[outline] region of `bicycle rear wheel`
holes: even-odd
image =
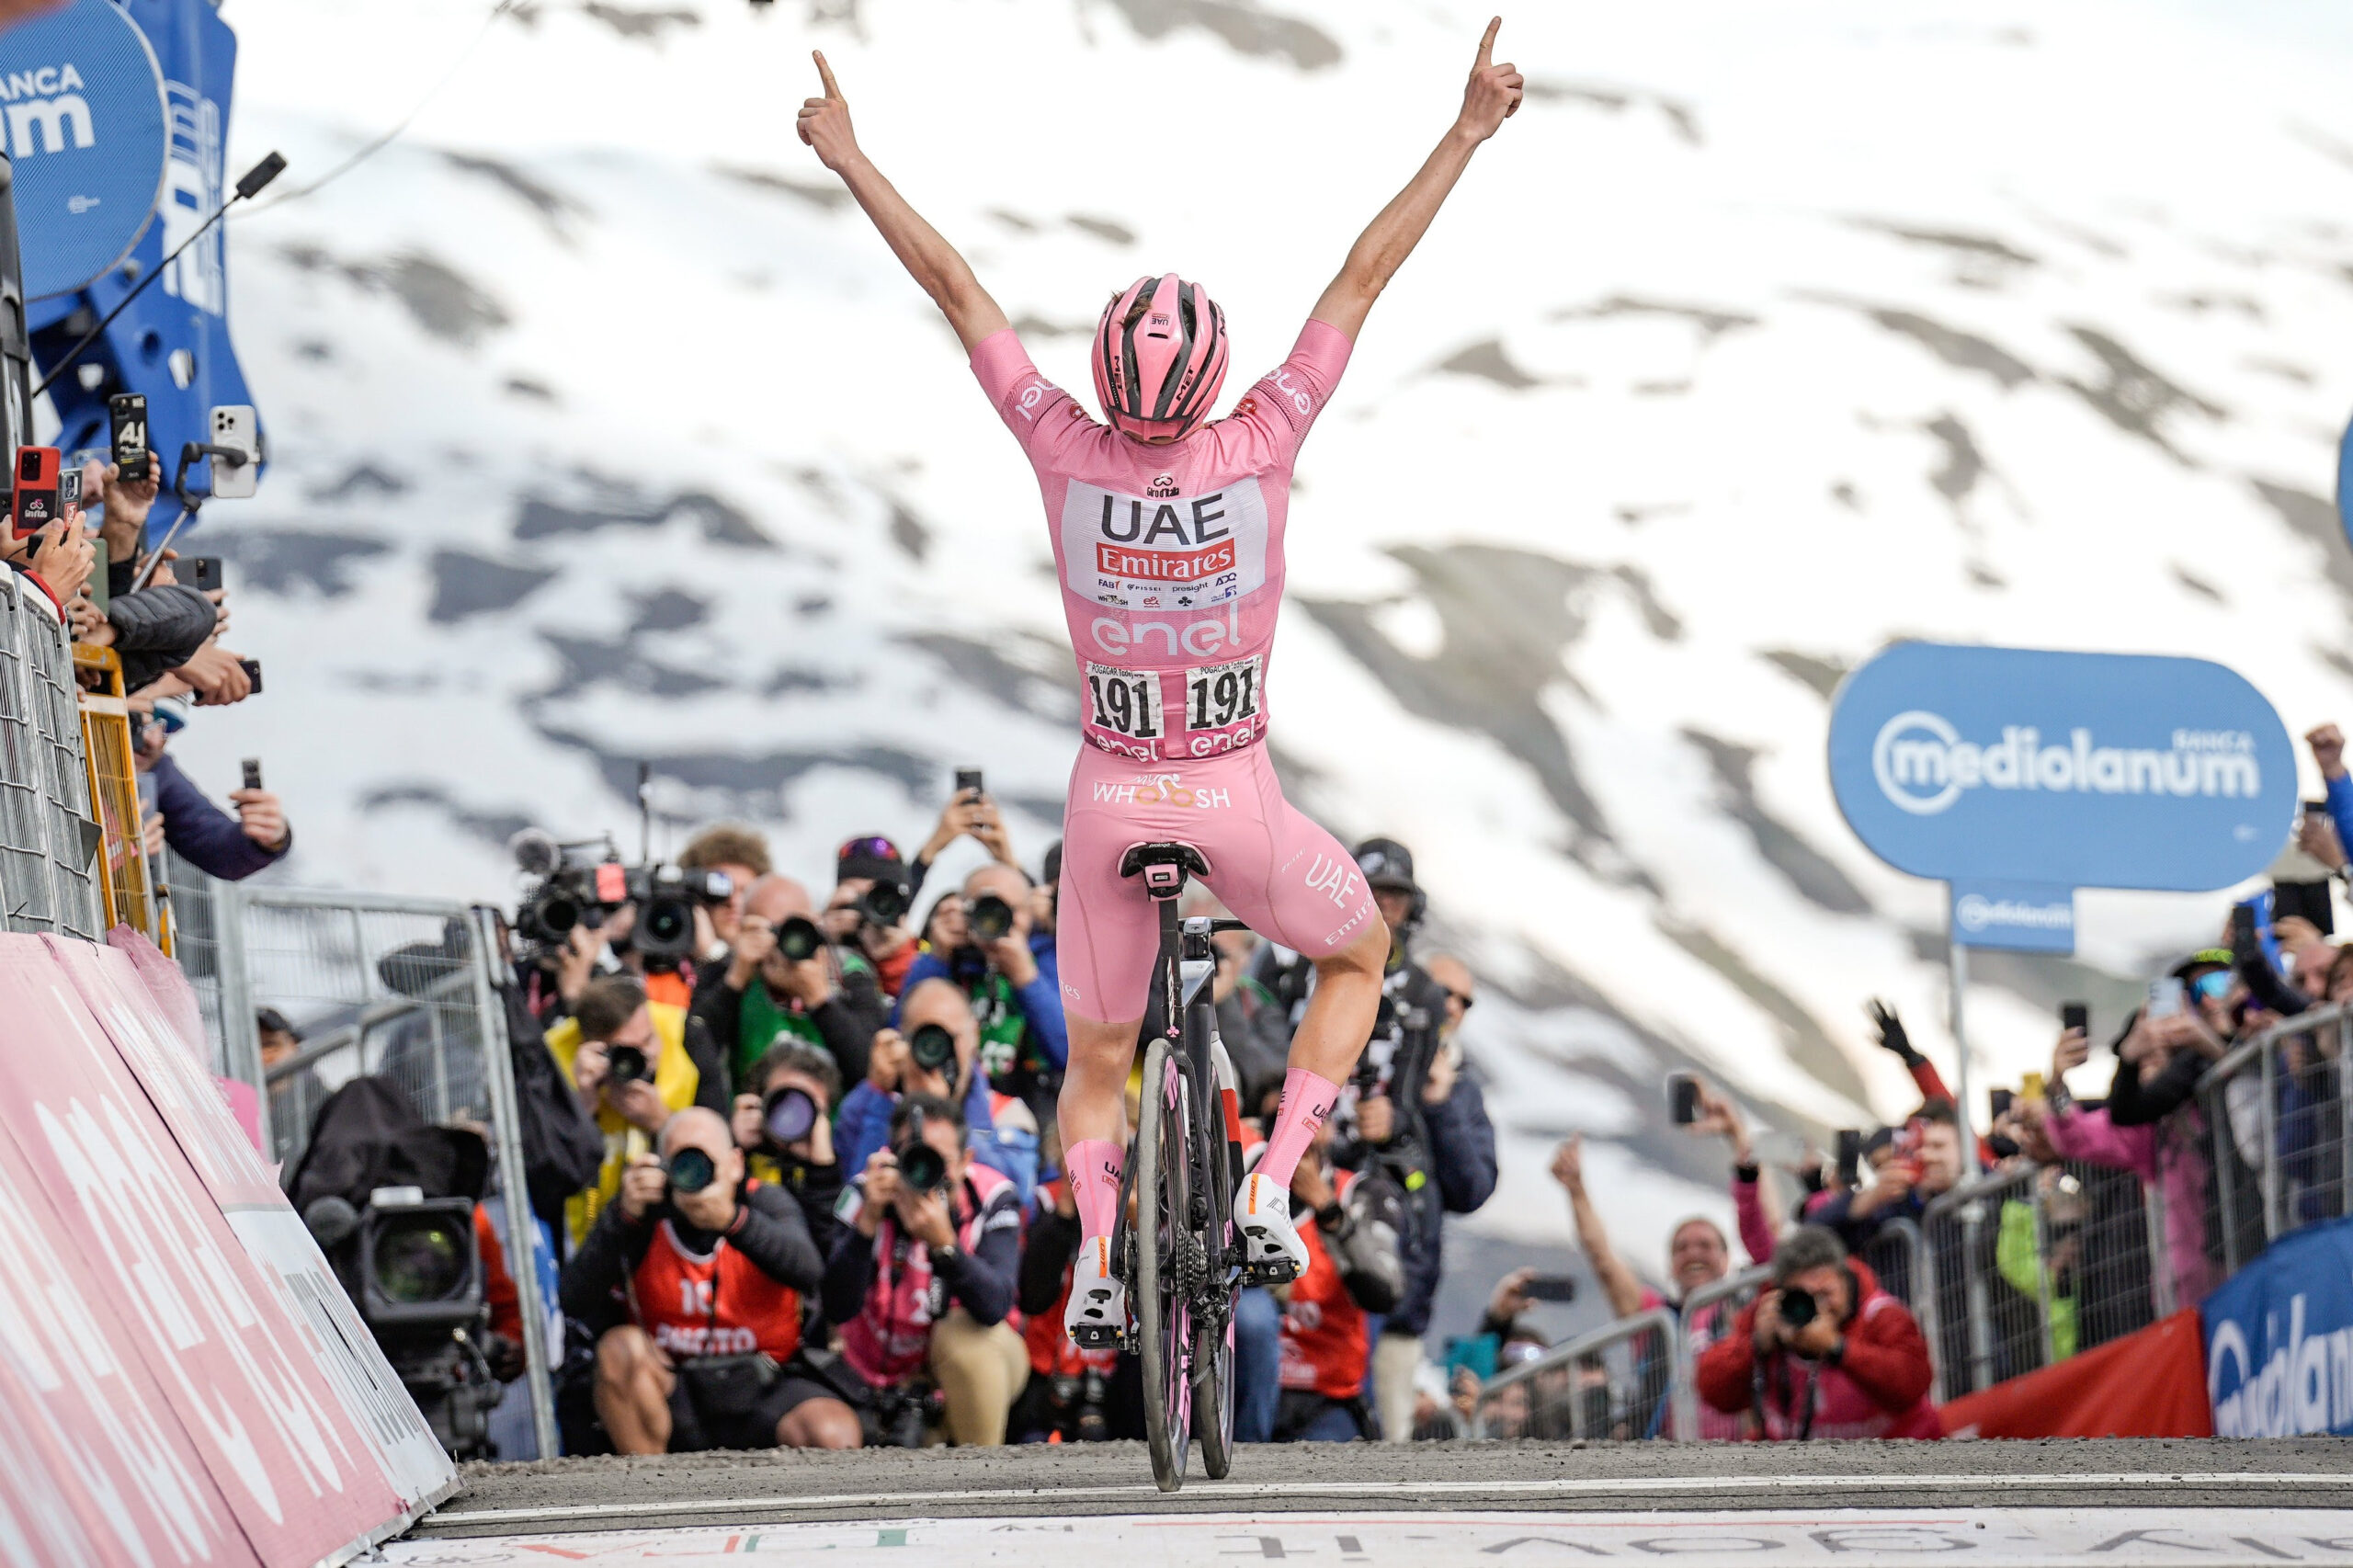
[[[1195,1118],[1193,1177],[1207,1211],[1206,1261],[1193,1341],[1194,1426],[1201,1444],[1205,1476],[1216,1481],[1228,1475],[1233,1456],[1235,1324],[1240,1283],[1233,1276],[1240,1238],[1232,1220],[1232,1199],[1240,1165],[1240,1147],[1229,1138],[1233,1071],[1217,1036],[1214,1012],[1198,1000],[1187,1012],[1187,1043],[1192,1061],[1211,1062],[1210,1087],[1192,1108]]]
[[[1188,1252],[1189,1110],[1186,1081],[1165,1038],[1155,1039],[1146,1051],[1136,1161],[1137,1267],[1133,1281],[1147,1437],[1156,1483],[1165,1493],[1177,1490],[1184,1481],[1191,1434],[1193,1336],[1186,1263]]]

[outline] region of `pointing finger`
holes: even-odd
[[[1492,18],[1486,28],[1479,49],[1474,69],[1483,69],[1492,62],[1492,50],[1501,24],[1501,18],[1499,15]]]
[[[843,96],[822,51],[813,51],[813,57],[818,69],[826,95],[829,98],[841,99]]]

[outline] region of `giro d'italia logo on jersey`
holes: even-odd
[[[1174,487],[1154,483],[1150,496],[1131,495],[1070,481],[1061,516],[1066,585],[1081,597],[1116,610],[1178,616],[1218,610],[1260,588],[1265,583],[1268,517],[1257,480],[1245,476],[1206,494],[1189,497],[1160,493]]]

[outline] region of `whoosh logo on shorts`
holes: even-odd
[[[1183,785],[1180,775],[1167,774],[1142,778],[1126,785],[1097,781],[1093,788],[1095,801],[1099,803],[1119,804],[1166,804],[1178,807],[1209,810],[1231,807],[1231,791],[1223,789],[1196,789]]]

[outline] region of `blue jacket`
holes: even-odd
[[[2353,853],[2353,773],[2326,782],[2325,801],[2328,812],[2336,829],[2340,842]]]
[[[1068,1046],[1066,1025],[1062,1008],[1054,937],[1047,933],[1033,933],[1029,941],[1039,970],[1031,983],[1013,990],[1013,1003],[1023,1017],[1029,1040],[1035,1044],[1040,1056],[1057,1072],[1066,1067]],[[925,951],[914,960],[904,979],[899,994],[902,999],[926,978],[955,979],[949,961],[937,952]],[[896,1026],[900,1010],[894,1006],[892,1022]]]
[[[1495,1133],[1479,1087],[1467,1074],[1458,1078],[1447,1101],[1420,1107],[1429,1162],[1430,1190],[1407,1190],[1404,1200],[1415,1212],[1399,1243],[1404,1285],[1397,1307],[1388,1315],[1381,1330],[1418,1336],[1427,1331],[1443,1269],[1442,1241],[1443,1214],[1474,1212],[1492,1196],[1498,1177]]]
[[[184,859],[212,877],[227,881],[241,881],[281,858],[291,848],[290,828],[286,845],[274,852],[263,848],[244,833],[238,818],[216,807],[166,754],[157,759],[149,772],[155,784],[155,809],[164,815],[165,843]]]
[[[869,1081],[861,1079],[842,1099],[834,1134],[839,1166],[847,1180],[862,1173],[872,1152],[889,1146],[889,1125],[898,1096],[878,1089]],[[976,1157],[983,1153],[983,1136],[994,1129],[989,1089],[984,1078],[975,1073],[963,1107],[970,1139]],[[997,1161],[983,1159],[994,1168]]]

